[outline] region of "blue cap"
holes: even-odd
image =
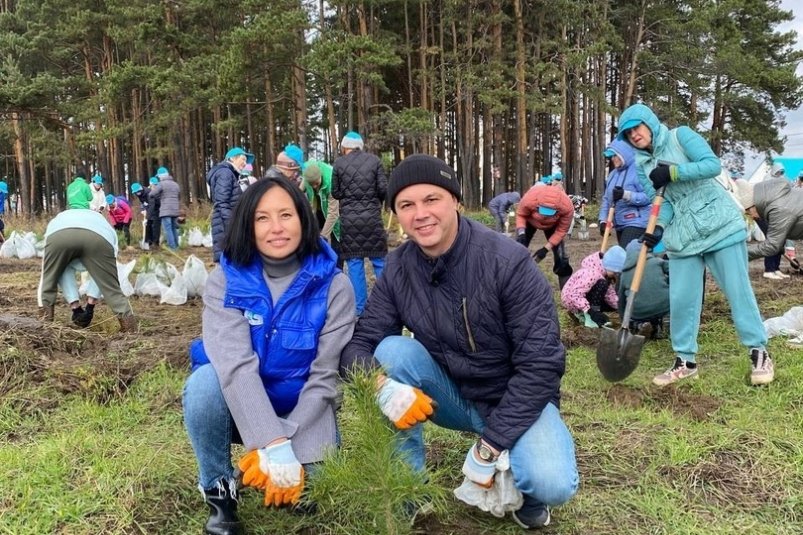
[[[4,193],[8,193],[8,186],[6,182],[4,181],[0,181],[0,192]]]
[[[341,142],[341,147],[347,149],[357,149],[362,150],[364,147],[364,142],[362,137],[358,133],[353,131],[350,131],[346,133]]]
[[[538,209],[539,214],[546,216],[551,216],[556,215],[557,211],[556,209],[544,206],[539,206]]]
[[[158,178],[154,176],[149,179],[149,183],[152,185],[158,185],[160,181],[159,180]]]
[[[541,177],[540,181],[545,184],[551,184],[553,179],[552,175],[545,175]]]
[[[618,133],[616,138],[621,140],[625,138],[627,131],[638,126],[644,122],[639,119],[630,119],[625,122],[619,125]]]
[[[626,254],[625,250],[617,245],[610,248],[603,256],[602,261],[603,268],[607,271],[617,273],[621,273],[624,266]]]
[[[143,189],[142,185],[138,182],[131,185],[131,192],[136,194],[137,193]]]
[[[563,180],[563,176],[561,171],[558,171],[551,176],[553,182],[554,181],[561,181]]]
[[[99,174],[95,174],[92,178],[92,182],[98,184],[102,184],[103,182],[103,177]]]
[[[109,205],[114,204],[115,200],[114,196],[110,194],[108,194],[105,199],[107,204]]]
[[[159,167],[156,172],[156,176],[161,177],[168,176],[169,172],[167,168],[165,167]]]
[[[603,153],[604,157],[607,158],[611,158],[615,156],[616,154],[614,150],[610,148],[607,148]]]
[[[299,168],[304,169],[304,157],[302,149],[298,146],[294,144],[288,144],[284,149],[284,153],[295,162],[298,164]]]
[[[232,147],[226,154],[224,159],[229,160],[235,157],[242,155],[246,155],[246,163],[252,164],[254,160],[254,155],[245,151],[245,150],[240,147]]]

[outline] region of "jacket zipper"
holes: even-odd
[[[461,306],[463,318],[468,338],[470,349],[472,353],[476,352],[476,347],[474,338],[469,322],[468,318],[467,305],[467,298],[463,296],[462,301],[462,306]]]

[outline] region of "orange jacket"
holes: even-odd
[[[554,248],[561,243],[570,227],[574,212],[573,204],[568,196],[560,186],[551,186],[531,187],[522,198],[518,206],[516,216],[516,229],[525,228],[528,223],[537,229],[545,230],[555,228],[555,231],[548,241]],[[542,215],[538,211],[539,205],[557,210],[556,214],[549,216]]]

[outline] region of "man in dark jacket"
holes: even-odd
[[[341,241],[340,257],[346,260],[348,275],[355,289],[356,305],[356,312],[359,317],[362,313],[367,299],[367,285],[363,258],[369,258],[373,267],[375,278],[379,280],[384,266],[384,258],[387,253],[387,237],[381,215],[382,204],[386,198],[387,180],[379,157],[363,151],[364,142],[361,136],[355,132],[347,132],[341,143],[342,156],[334,162],[332,178],[332,197],[340,201]]]
[[[380,409],[404,434],[399,447],[415,470],[424,470],[425,454],[421,422],[430,418],[435,424],[481,435],[468,453],[462,471],[470,481],[482,486],[492,485],[499,453],[507,449],[516,486],[524,496],[524,505],[513,514],[518,524],[528,528],[547,525],[550,518],[548,506],[563,504],[575,494],[579,480],[572,437],[557,410],[565,359],[551,287],[524,249],[511,240],[458,214],[460,191],[455,172],[440,159],[419,154],[407,158],[392,172],[387,198],[409,240],[391,253],[383,276],[378,280],[352,338],[342,354],[341,369],[381,366],[385,375],[380,376],[377,398]],[[388,335],[399,332],[406,326],[416,338]]]
[[[502,193],[496,196],[489,201],[488,208],[495,221],[495,227],[498,232],[507,232],[506,225],[509,216],[508,212],[510,208],[521,200],[520,192],[514,191]]]
[[[247,164],[252,164],[254,160],[254,155],[245,151],[239,147],[234,147],[227,152],[223,161],[212,167],[207,174],[206,180],[209,186],[213,209],[211,219],[211,231],[213,239],[213,260],[218,263],[223,249],[226,230],[242,191],[239,184],[240,170]]]

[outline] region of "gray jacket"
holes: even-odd
[[[180,210],[180,187],[175,181],[172,176],[167,176],[160,180],[159,184],[155,185],[149,193],[149,199],[156,198],[160,198],[160,208],[159,217],[178,217]]]
[[[224,307],[223,301],[226,289],[226,278],[221,268],[217,267],[210,273],[204,293],[203,328],[204,349],[218,376],[223,395],[247,450],[260,448],[280,437],[290,437],[297,460],[305,464],[322,460],[327,449],[337,445],[337,433],[335,413],[338,397],[338,368],[342,350],[353,334],[355,303],[353,289],[347,275],[340,273],[336,274],[329,288],[327,318],[319,338],[317,355],[312,364],[310,375],[301,392],[297,406],[287,418],[280,418],[273,410],[259,374],[259,360],[252,347],[249,321],[240,310]],[[291,282],[292,277],[285,279],[284,287],[277,287],[274,281],[265,277],[275,302]]]
[[[793,188],[792,183],[784,178],[762,181],[754,186],[754,199],[755,207],[761,218],[767,222],[768,228],[765,240],[748,246],[748,255],[750,260],[777,254],[783,251],[785,240],[796,240],[803,239],[803,188]]]

